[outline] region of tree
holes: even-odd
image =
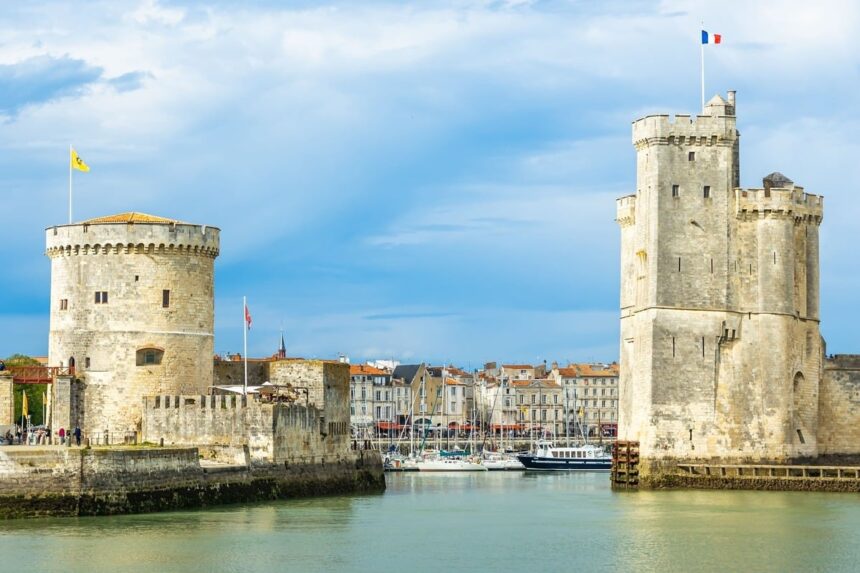
[[[22,397],[25,392],[28,398],[28,407],[31,424],[36,425],[40,425],[44,423],[44,418],[43,414],[44,406],[44,396],[48,389],[48,384],[18,384],[14,386],[14,421],[20,424],[22,413]],[[23,354],[14,354],[3,360],[7,367],[22,366],[40,366],[39,362],[31,357]]]

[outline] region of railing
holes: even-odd
[[[54,378],[58,376],[75,376],[75,366],[65,367],[55,367],[35,365],[19,366],[11,366],[7,365],[6,368],[13,376],[13,382],[19,384],[48,384],[53,383]]]
[[[677,469],[685,475],[697,477],[737,478],[812,479],[860,479],[860,466],[851,466],[775,465],[741,465],[719,464],[679,464]]]

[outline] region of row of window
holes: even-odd
[[[109,298],[108,291],[95,291],[94,296],[94,300],[95,304],[108,304]],[[170,308],[170,290],[164,289],[162,292],[162,308]],[[69,309],[69,301],[65,298],[59,300],[59,310],[64,311]]]
[[[153,365],[161,364],[164,352],[163,350],[155,348],[144,348],[136,351],[136,366]],[[91,357],[85,357],[84,362],[84,369],[91,369]],[[69,357],[68,366],[74,368],[76,365],[76,361],[74,357]],[[61,361],[61,366],[63,366]]]
[[[674,183],[671,187],[672,193],[672,197],[676,198],[680,197],[680,185]],[[702,192],[703,198],[711,198],[711,187],[707,185],[702,187]]]
[[[586,385],[590,383],[594,385],[607,385],[607,378],[595,379],[584,379],[570,378],[566,378],[562,380],[565,386],[571,385],[578,386],[584,381]],[[617,378],[608,378],[608,385],[615,385],[617,382]]]

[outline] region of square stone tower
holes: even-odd
[[[696,459],[779,460],[816,455],[817,397],[821,368],[818,302],[818,231],[824,202],[776,172],[766,178],[762,189],[739,189],[739,134],[736,127],[735,93],[729,91],[727,101],[717,95],[706,104],[702,115],[651,115],[633,122],[633,143],[637,152],[637,193],[617,200],[617,221],[621,228],[621,308],[619,440],[639,441],[643,476],[665,464]]]

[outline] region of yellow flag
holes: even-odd
[[[28,398],[26,392],[27,391],[22,390],[22,416],[26,418],[29,414],[28,409]]]
[[[74,149],[71,149],[71,156],[70,161],[73,168],[87,173],[90,169],[86,163],[82,160]]]

